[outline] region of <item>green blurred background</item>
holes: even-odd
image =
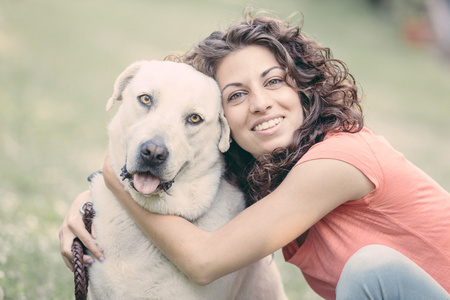
[[[267,1],[224,0],[166,1],[137,0],[57,1],[0,0],[0,257],[0,299],[73,299],[73,277],[62,261],[59,250],[58,229],[72,201],[78,193],[87,188],[86,176],[101,167],[107,146],[106,125],[113,113],[104,111],[106,101],[112,93],[113,81],[128,64],[141,59],[161,59],[172,51],[185,51],[214,30],[224,29],[241,15],[247,5],[273,11],[276,16],[284,19],[294,12],[300,13],[292,19],[299,24],[303,23],[303,31],[331,48],[334,56],[346,62],[362,88],[367,125],[378,134],[383,135],[399,150],[450,191],[450,66],[448,57],[437,45],[424,0],[410,0],[388,1],[380,6],[374,3],[382,1],[346,0],[289,0]],[[284,263],[278,251],[276,257],[290,299],[318,299],[306,285],[298,268]]]

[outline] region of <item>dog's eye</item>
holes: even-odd
[[[196,114],[193,114],[189,116],[188,121],[189,123],[193,124],[197,124],[201,122],[202,121],[203,121],[202,117],[200,115]]]
[[[151,104],[152,99],[150,95],[144,94],[139,96],[138,95],[138,100],[143,104],[147,105]]]

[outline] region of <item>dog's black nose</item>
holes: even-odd
[[[140,152],[141,159],[151,165],[158,165],[164,163],[169,155],[169,152],[165,145],[163,144],[158,143],[152,140],[149,140],[141,145],[141,154]]]

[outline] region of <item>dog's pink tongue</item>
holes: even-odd
[[[133,183],[136,190],[143,194],[150,194],[154,192],[160,184],[160,180],[156,177],[149,173],[135,173]]]

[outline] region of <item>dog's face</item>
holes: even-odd
[[[172,62],[144,61],[129,66],[116,80],[114,93],[107,105],[108,110],[116,100],[123,100],[122,104],[109,126],[111,161],[116,172],[124,165],[123,174],[131,186],[130,192],[145,195],[152,195],[170,187],[171,182],[185,179],[181,178],[186,171],[195,178],[196,173],[188,170],[199,169],[207,173],[202,164],[214,164],[221,151],[225,152],[229,146],[229,129],[222,112],[220,92],[215,81],[185,64]]]

